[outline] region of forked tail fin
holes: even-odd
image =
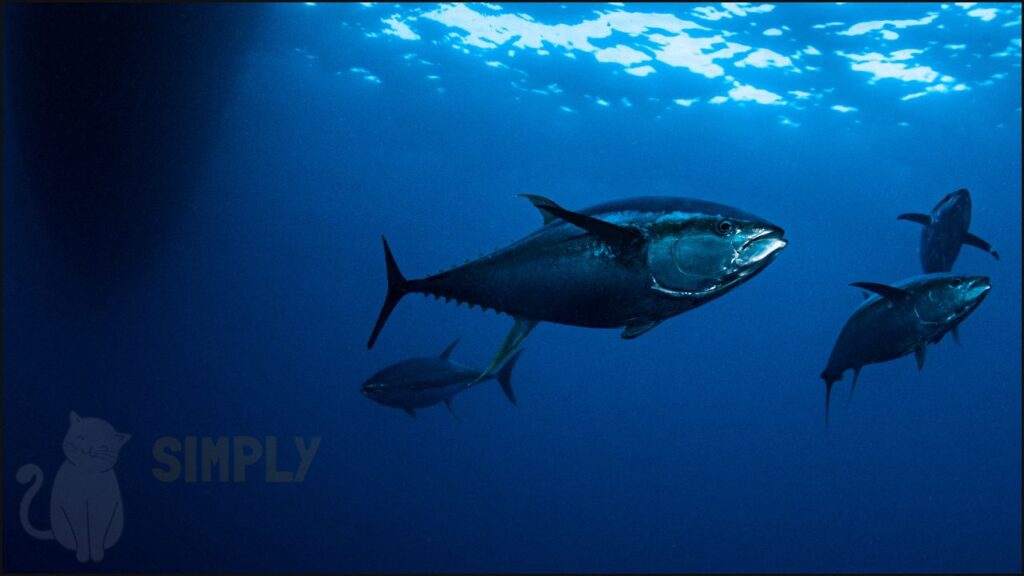
[[[399,270],[386,239],[382,236],[383,245],[385,256],[388,287],[386,297],[371,335],[367,344],[367,349],[372,349],[386,321],[401,298],[409,292],[409,283]]]
[[[504,365],[498,372],[496,378],[506,396],[513,405],[517,404],[516,397],[511,384],[511,376],[512,370],[518,358],[522,354],[523,350],[519,349]]]

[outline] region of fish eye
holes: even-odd
[[[717,223],[716,228],[717,232],[722,235],[729,235],[735,231],[735,227],[731,220],[727,219],[722,219]]]

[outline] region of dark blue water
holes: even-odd
[[[689,6],[473,6],[475,25],[495,23],[515,32],[500,48],[467,44],[468,29],[428,17],[435,6],[290,5],[117,7],[5,6],[3,264],[3,563],[5,570],[184,571],[1021,571],[1021,101],[1019,5],[795,5],[709,20]],[[517,408],[490,381],[455,398],[458,422],[440,405],[414,419],[360,396],[359,383],[391,362],[436,354],[460,336],[453,359],[485,366],[512,324],[510,318],[413,296],[400,303],[372,352],[364,346],[385,293],[382,233],[407,277],[422,277],[514,241],[540,226],[540,217],[519,193],[543,194],[572,209],[634,195],[681,195],[712,200],[754,212],[784,227],[790,245],[766,271],[732,293],[626,342],[614,331],[541,324],[528,339],[513,376]],[[931,348],[921,373],[911,357],[864,368],[854,401],[846,403],[849,376],[836,386],[829,431],[824,428],[822,371],[838,331],[862,297],[850,281],[896,282],[918,273],[919,225],[895,220],[902,212],[927,212],[944,194],[968,187],[975,202],[971,229],[999,249],[1001,260],[965,246],[954,270],[991,277],[992,293],[961,327],[962,347],[947,339]],[[73,551],[28,536],[17,515],[26,488],[14,479],[19,466],[35,462],[46,476],[29,512],[33,526],[49,527],[48,499],[72,409],[132,434],[116,465],[125,515],[124,535],[100,563],[78,564]],[[705,27],[690,35],[746,45],[747,51],[709,62],[723,70],[715,77],[654,58],[647,77],[595,57],[595,50],[620,45],[655,55],[663,28],[591,38],[593,48],[513,46],[528,33],[554,34],[522,22],[576,25],[617,11],[670,14]],[[291,437],[322,438],[303,482],[267,483],[263,459],[239,482],[160,481],[154,447],[163,437],[276,437],[279,469],[295,470],[300,460]],[[735,66],[759,47],[791,57],[785,66]],[[728,96],[740,85],[767,92],[768,103]],[[897,21],[863,34],[848,34],[855,23]],[[880,76],[850,66],[887,57]],[[419,39],[387,34],[393,15]]]

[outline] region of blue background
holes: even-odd
[[[1010,77],[993,86],[903,102],[890,83],[868,84],[842,61],[823,65],[820,79],[860,110],[852,116],[817,107],[800,112],[800,127],[780,125],[777,111],[754,103],[599,107],[581,95],[602,93],[609,100],[717,94],[684,72],[663,71],[643,79],[609,73],[608,64],[519,54],[537,86],[559,81],[576,113],[563,112],[551,97],[514,91],[507,75],[441,43],[363,36],[396,8],[298,5],[117,7],[5,6],[3,262],[3,394],[4,570],[148,571],[270,570],[841,571],[1019,571],[1021,567],[1021,159],[1019,53],[997,63]],[[784,227],[791,244],[764,273],[725,297],[667,322],[637,340],[622,341],[617,332],[541,324],[530,337],[512,378],[520,406],[511,407],[493,382],[456,397],[461,423],[440,407],[422,410],[417,420],[362,398],[358,384],[381,367],[407,357],[433,355],[461,336],[454,360],[483,367],[512,323],[507,317],[411,296],[399,305],[372,352],[364,346],[386,289],[379,235],[386,234],[403,273],[418,278],[511,242],[539,226],[539,215],[518,193],[543,193],[570,209],[636,195],[682,195],[714,200],[752,211]],[[821,372],[838,331],[861,298],[852,281],[895,282],[918,273],[919,226],[895,220],[900,212],[927,212],[944,194],[965,186],[974,195],[973,231],[1000,249],[1001,261],[967,246],[954,269],[991,276],[993,292],[961,328],[962,347],[946,340],[931,348],[922,373],[910,358],[865,368],[853,403],[845,403],[849,376],[835,387],[830,431],[824,432]],[[101,564],[80,565],[57,543],[32,540],[20,527],[16,511],[25,489],[13,479],[22,463],[39,463],[47,478],[31,509],[34,525],[48,528],[47,501],[70,411],[105,419],[132,436],[116,465],[126,513],[125,534]],[[283,468],[296,466],[291,436],[323,437],[304,483],[267,484],[254,466],[246,483],[161,483],[153,475],[152,445],[160,436],[279,436]],[[800,31],[822,21],[920,16],[919,7],[781,7],[766,17]],[[957,38],[1001,48],[991,32],[1019,38],[1019,28],[988,28],[978,19],[964,19]],[[59,49],[87,54],[89,75],[39,67],[63,59]],[[546,6],[535,13],[552,21],[586,19],[595,8]],[[117,41],[80,31],[90,24],[134,30]],[[435,63],[431,73],[402,57],[411,51]],[[61,81],[64,91],[43,106],[37,96]],[[43,37],[28,34],[41,21],[59,31]],[[364,81],[351,67],[370,69],[382,82]],[[446,31],[424,24],[421,35],[441,38]],[[37,61],[44,37],[53,61]],[[150,51],[127,61],[136,41]]]

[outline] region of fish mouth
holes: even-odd
[[[781,228],[773,227],[763,230],[747,239],[739,249],[737,262],[744,267],[762,263],[767,264],[783,249],[788,245],[788,241],[783,238],[785,232]]]
[[[988,277],[978,277],[971,282],[971,286],[967,290],[966,300],[969,302],[968,307],[972,310],[980,304],[991,290],[992,287]]]

